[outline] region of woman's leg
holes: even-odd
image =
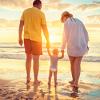
[[[82,57],[76,57],[74,61],[74,84],[72,85],[78,86],[78,83],[80,75],[81,67],[80,68]]]
[[[72,79],[73,80],[69,82],[72,84],[73,83],[75,79],[74,68],[74,62],[75,58],[70,56],[69,57],[71,68]]]

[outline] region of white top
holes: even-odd
[[[82,22],[78,19],[71,17],[72,18],[68,18],[64,23],[64,28],[63,37],[62,50],[64,50],[66,46],[67,43],[67,52],[69,56],[74,56],[75,57],[79,56],[83,56],[88,50],[87,46],[88,48],[88,43],[89,37],[88,39],[88,34],[85,27]]]
[[[50,70],[53,71],[57,71],[58,58],[57,56],[50,56]]]

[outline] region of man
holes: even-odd
[[[42,2],[40,0],[37,0],[33,1],[33,7],[31,8],[26,9],[23,13],[20,21],[19,28],[19,45],[23,46],[22,45],[23,43],[22,36],[23,26],[24,28],[24,44],[26,55],[26,67],[27,79],[27,83],[30,83],[31,78],[30,77],[31,61],[33,57],[33,62],[34,62],[33,66],[34,74],[34,84],[38,84],[39,83],[38,79],[39,63],[39,57],[42,53],[42,43],[41,28],[42,28],[45,37],[47,42],[47,48],[49,48],[49,35],[48,30],[46,25],[46,21],[44,13],[40,10],[42,7]]]

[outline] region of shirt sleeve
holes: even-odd
[[[23,12],[20,19],[22,21],[24,21],[24,12]]]
[[[89,40],[89,38],[88,33],[83,23],[83,27],[84,35],[87,43]]]
[[[62,39],[62,45],[61,49],[64,50],[66,46],[67,39],[66,34],[66,30],[65,32],[66,28],[66,24],[64,24],[64,29]]]
[[[42,25],[46,24],[46,20],[45,15],[46,14],[42,13],[42,17],[41,22]]]

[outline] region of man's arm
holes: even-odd
[[[49,49],[47,49],[49,56],[51,56],[51,53]]]
[[[50,47],[49,34],[46,21],[45,14],[43,13],[42,15],[41,24],[43,32],[47,42],[46,44],[46,48],[50,48]]]
[[[25,22],[21,20],[19,26],[19,45],[21,45],[22,47],[23,42],[22,38],[22,34],[24,23]]]
[[[47,42],[46,44],[46,48],[50,48],[50,44],[49,37],[49,33],[47,27],[47,25],[46,24],[42,24],[42,26],[43,32]]]

